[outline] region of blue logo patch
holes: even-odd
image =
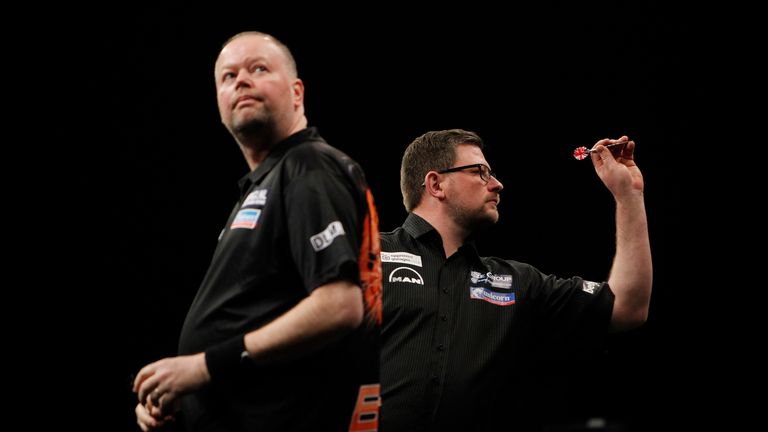
[[[257,209],[243,209],[238,212],[234,220],[231,225],[231,229],[243,228],[247,229],[251,229],[255,228],[261,212],[261,210]]]
[[[482,287],[470,287],[470,298],[482,300],[496,305],[505,306],[515,304],[515,292],[505,293],[498,293]]]

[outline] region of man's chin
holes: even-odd
[[[256,134],[262,131],[266,127],[266,122],[262,119],[249,118],[249,119],[242,121],[237,121],[233,126],[233,131],[238,135],[249,135]]]
[[[488,223],[492,225],[498,222],[499,218],[499,213],[495,206],[491,209],[490,209],[484,213],[483,217],[487,222]]]
[[[473,231],[481,231],[487,229],[491,227],[497,223],[499,218],[499,213],[496,211],[484,213],[481,217],[476,218],[472,223],[472,227],[471,227]]]

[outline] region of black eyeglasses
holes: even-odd
[[[440,174],[455,172],[462,171],[462,170],[475,168],[479,170],[477,172],[485,183],[489,182],[491,177],[496,178],[496,173],[487,166],[478,162],[477,164],[473,164],[462,166],[450,168],[444,170],[436,171],[439,175]],[[421,186],[426,186],[423,182]]]

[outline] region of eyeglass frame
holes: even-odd
[[[491,177],[496,178],[496,173],[492,170],[486,165],[482,163],[475,163],[477,164],[472,164],[435,171],[438,174],[442,174],[454,172],[458,172],[462,171],[466,169],[474,168],[478,168],[480,170],[477,173],[480,177],[486,184],[490,182]],[[483,174],[487,172],[488,177],[485,179]],[[423,188],[426,184],[423,182],[421,185]]]

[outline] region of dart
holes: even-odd
[[[582,146],[575,149],[573,153],[574,158],[578,160],[582,160],[586,158],[594,149],[588,149]],[[605,147],[609,148],[614,146],[623,145],[627,142],[620,142],[616,143],[605,145]]]

